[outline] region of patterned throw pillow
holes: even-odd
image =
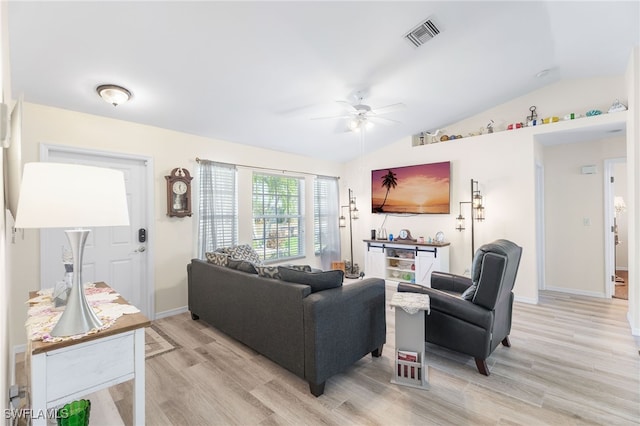
[[[227,254],[216,252],[207,252],[205,254],[208,262],[218,266],[228,266],[228,261],[229,257]]]
[[[255,266],[259,276],[267,278],[280,279],[279,269],[278,266],[267,266],[257,265],[259,266]]]
[[[227,254],[227,256],[230,252],[230,247],[219,247],[214,250],[214,252],[219,253]]]
[[[306,272],[312,272],[312,269],[310,265],[298,265],[287,264],[283,265],[280,265],[287,268],[292,269],[299,271]]]
[[[231,258],[239,260],[244,260],[257,265],[261,264],[261,261],[256,251],[250,246],[246,244],[235,246],[229,249],[229,254]]]

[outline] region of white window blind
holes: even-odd
[[[198,237],[199,257],[204,258],[206,252],[210,252],[220,247],[232,246],[237,244],[238,228],[236,176],[236,167],[232,165],[200,160],[199,169],[199,182],[200,186],[199,197],[199,228]]]
[[[331,262],[340,260],[341,256],[340,247],[339,216],[339,208],[338,179],[333,177],[325,177],[317,176],[314,181],[314,246],[315,254],[321,256],[322,269],[327,270],[331,268]]]

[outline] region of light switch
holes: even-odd
[[[587,217],[583,218],[583,226],[591,226],[591,219]]]

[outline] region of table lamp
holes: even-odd
[[[84,246],[90,231],[82,227],[115,226],[129,226],[129,218],[125,185],[123,172],[118,170],[73,164],[37,162],[25,164],[20,191],[15,224],[15,228],[77,228],[65,231],[73,254],[73,280],[66,307],[51,333],[52,336],[69,336],[86,333],[92,329],[102,327],[102,323],[88,303],[83,289],[82,270]]]

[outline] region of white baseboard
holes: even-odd
[[[624,271],[628,271],[628,267],[616,266],[615,269],[616,270]]]
[[[187,306],[183,306],[183,307],[178,308],[161,312],[156,312],[154,320],[155,319],[159,319],[168,317],[188,312],[188,308]]]
[[[514,301],[524,303],[537,305],[538,303],[538,298],[531,298],[519,296],[515,295],[514,300]]]
[[[587,291],[583,290],[575,289],[560,287],[552,287],[548,286],[544,289],[546,290],[559,292],[578,295],[585,296],[601,298],[607,298],[604,292]]]

